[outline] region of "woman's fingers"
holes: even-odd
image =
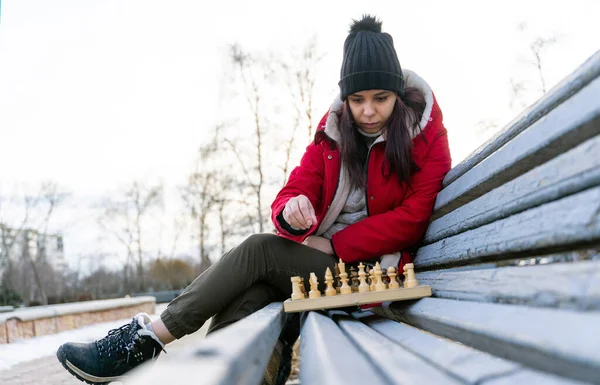
[[[290,199],[286,205],[283,214],[285,220],[294,227],[301,229],[305,229],[309,228],[316,223],[316,217],[312,205],[306,196],[300,195],[300,196]]]
[[[306,197],[303,196],[302,195],[298,201],[299,209],[305,224],[308,227],[312,226],[315,221],[316,223],[316,220],[313,221],[314,215],[314,211],[310,202]]]
[[[313,224],[317,223],[316,215],[314,211],[314,209],[312,205],[308,199],[307,200],[307,201],[309,212],[310,217],[312,218]]]
[[[297,200],[293,197],[286,205],[284,212],[284,219],[292,226],[299,229],[305,229],[304,221],[299,208]]]
[[[289,208],[288,218],[285,218],[285,213],[284,215],[284,219],[292,226],[296,228],[303,229],[305,229],[302,216],[300,214],[299,209],[294,210],[293,208]]]

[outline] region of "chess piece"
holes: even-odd
[[[342,283],[340,279],[340,274],[339,265],[336,263],[334,266],[334,280],[336,292],[338,294],[340,294],[340,290]]]
[[[370,288],[366,281],[366,278],[365,267],[361,262],[359,265],[359,273],[358,271],[359,279],[360,283],[358,287],[358,292],[362,293],[365,292],[369,292]]]
[[[388,270],[388,276],[390,280],[389,287],[389,289],[395,289],[400,288],[400,286],[396,278],[397,277],[396,270],[394,267],[389,267]]]
[[[353,293],[358,292],[359,284],[359,278],[358,273],[355,267],[351,265],[350,271],[350,275],[351,283],[350,285]]]
[[[333,276],[331,272],[330,268],[327,268],[325,276],[325,282],[327,287],[325,291],[325,295],[328,296],[335,296],[337,293],[336,289],[333,286]]]
[[[353,293],[351,288],[348,284],[348,275],[345,270],[345,265],[340,258],[338,265],[340,272],[340,279],[342,283],[341,287],[340,288],[340,294],[349,294]]]
[[[386,286],[387,289],[389,286],[389,277],[387,271],[387,269],[383,268],[382,269],[382,281]]]
[[[292,287],[292,293],[291,297],[292,301],[297,300],[305,299],[304,293],[302,292],[301,287],[301,277],[297,276],[293,276],[295,277],[291,277]]]
[[[379,262],[377,262],[375,268],[376,285],[375,291],[382,291],[386,290],[386,286],[384,282],[383,284],[382,277],[382,271]]]
[[[370,291],[375,291],[376,289],[375,271],[373,267],[370,267],[369,272]]]
[[[415,275],[414,269],[414,265],[413,263],[409,263],[404,266],[404,268],[406,279],[404,283],[405,288],[409,288],[418,286],[418,282]]]
[[[312,271],[310,274],[310,279],[309,281],[311,290],[309,292],[309,298],[317,298],[321,297],[321,293],[318,289],[318,280],[316,276]]]

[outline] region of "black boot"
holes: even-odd
[[[92,384],[107,384],[113,381],[118,381],[127,372],[142,363],[155,358],[164,350],[164,346],[159,340],[154,333],[147,329],[145,325],[152,321],[146,313],[142,313],[135,316],[130,323],[109,331],[108,335],[100,340],[89,343],[66,343],[57,350],[57,357],[63,367],[80,380]]]

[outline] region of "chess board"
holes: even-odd
[[[293,300],[289,299],[284,302],[284,311],[288,313],[299,312],[303,311],[328,309],[384,302],[416,299],[431,296],[431,287],[427,285],[421,285],[411,288],[406,288],[388,289],[380,291],[371,291],[362,293],[340,294],[332,296],[322,296],[318,298],[310,298]]]
[[[350,274],[346,273],[346,264],[341,260],[334,267],[335,277],[330,268],[326,269],[324,280],[327,288],[323,293],[318,290],[318,278],[314,273],[310,272],[310,290],[307,294],[303,278],[299,276],[291,277],[292,289],[292,297],[284,302],[284,311],[290,313],[311,310],[319,310],[395,301],[417,299],[433,295],[430,286],[418,284],[412,263],[404,265],[404,285],[400,287],[400,281],[396,279],[398,275],[395,268],[382,269],[378,261],[372,269],[366,270],[362,262],[358,267],[358,272],[351,266]]]

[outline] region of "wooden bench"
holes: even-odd
[[[300,352],[300,381],[303,385],[326,384],[555,384],[600,383],[600,50],[571,75],[448,174],[436,203],[433,219],[415,259],[418,282],[432,286],[433,297],[416,301],[396,302],[364,312],[347,313],[338,311],[304,313]],[[258,384],[286,316],[279,302],[213,335],[178,364],[150,374],[141,373],[140,384],[173,382],[176,375],[202,378],[205,384]]]

